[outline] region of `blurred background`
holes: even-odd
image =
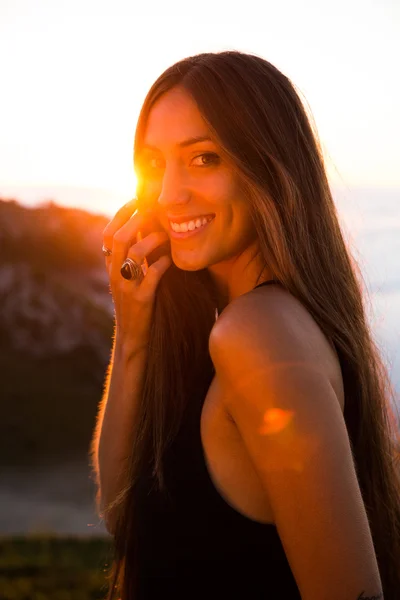
[[[155,0],[149,4],[119,0],[0,0],[0,439],[0,600],[82,600],[105,597],[103,570],[111,540],[95,510],[95,486],[90,467],[89,448],[111,349],[113,310],[101,249],[102,231],[117,209],[135,194],[132,154],[134,131],[141,104],[151,84],[164,69],[177,60],[198,52],[236,49],[260,55],[274,64],[293,81],[313,115],[324,153],[328,175],[349,249],[363,272],[369,321],[390,373],[397,395],[400,391],[400,83],[397,75],[400,52],[400,5],[397,0],[338,0],[331,2],[284,0],[277,2],[249,0],[245,3],[204,0],[200,3]]]

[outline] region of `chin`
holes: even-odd
[[[210,265],[206,260],[194,257],[188,259],[188,258],[177,256],[172,252],[171,256],[172,260],[176,267],[182,270],[189,271],[198,271],[206,268]]]
[[[198,271],[208,267],[207,263],[206,265],[195,263],[190,263],[178,261],[173,260],[175,266],[181,270],[188,271]]]

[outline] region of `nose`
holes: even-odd
[[[186,185],[185,179],[183,174],[177,165],[167,165],[164,171],[161,190],[160,194],[158,198],[158,203],[161,208],[166,208],[174,205],[187,204],[190,198],[190,193]]]

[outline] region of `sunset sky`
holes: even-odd
[[[340,0],[333,2],[286,0],[275,2],[248,0],[244,2],[205,0],[196,3],[177,0],[144,2],[115,0],[0,0],[0,197],[13,196],[30,203],[51,196],[61,202],[111,214],[134,194],[132,158],[133,137],[140,106],[152,82],[164,69],[177,60],[198,52],[237,49],[261,55],[285,73],[301,91],[311,108],[322,142],[331,181],[340,185],[400,188],[400,80],[398,76],[398,61],[400,54],[400,4],[398,0]]]

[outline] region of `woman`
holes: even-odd
[[[182,60],[165,71],[150,89],[139,116],[134,149],[135,166],[141,183],[138,199],[122,208],[104,230],[104,247],[116,317],[113,355],[93,443],[93,458],[98,480],[98,508],[114,538],[115,557],[109,599],[117,592],[122,600],[160,598],[300,598],[307,600],[397,599],[400,588],[400,482],[398,466],[398,433],[390,406],[394,394],[365,317],[361,276],[344,243],[316,135],[291,81],[261,57],[231,51],[201,54]]]

